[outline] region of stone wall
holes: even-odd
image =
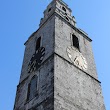
[[[53,55],[47,60],[49,61],[44,62],[40,68],[35,72],[31,73],[29,77],[18,86],[16,101],[14,110],[28,110],[30,109],[35,110],[34,108],[36,108],[36,110],[50,110],[53,108],[54,104],[53,105],[54,91],[54,73],[53,75],[54,69],[54,62],[53,57],[54,59]],[[28,83],[29,85],[31,78],[35,75],[39,76],[38,77],[38,95],[31,100],[29,101],[27,101],[27,97],[28,93],[27,94],[28,87]]]
[[[80,54],[81,52],[86,59],[88,64],[88,68],[86,72],[90,75],[97,79],[97,75],[96,68],[93,55],[92,50],[91,42],[85,37],[84,36],[84,35],[79,33],[77,29],[78,28],[73,28],[70,24],[59,16],[57,15],[55,19],[55,53],[59,54],[61,56],[67,60],[71,62],[67,54],[67,47],[72,46],[72,34],[74,34],[78,37],[79,41]]]
[[[26,45],[25,50],[23,63],[21,73],[20,82],[21,82],[29,75],[27,69],[28,71],[28,65],[30,60],[32,56],[35,52],[36,42],[38,37],[39,38],[41,35],[41,46],[45,48],[45,56],[43,60],[43,63],[52,53],[53,55],[54,47],[54,32],[55,34],[54,30],[55,26],[54,27],[55,22],[54,17],[50,17],[48,21],[49,22],[47,22],[38,29],[35,33],[30,36],[28,40],[25,44]]]
[[[42,108],[42,109],[43,110],[43,107],[46,110],[48,110],[48,107],[53,108],[53,101],[50,103],[48,100],[49,99],[53,100],[53,87],[54,80],[53,76],[54,66],[53,68],[54,63],[53,59],[54,45],[54,38],[55,34],[54,30],[55,26],[55,18],[53,16],[48,19],[48,22],[45,22],[36,32],[32,34],[26,42],[25,45],[26,46],[24,56],[23,62],[20,79],[19,86],[18,84],[17,90],[15,104],[14,110],[27,110],[33,107]],[[45,55],[41,65],[35,72],[29,73],[28,72],[28,65],[30,60],[32,56],[35,52],[36,42],[38,37],[41,37],[41,47],[44,47],[45,49]],[[31,79],[34,75],[38,75],[39,81],[39,89],[38,93],[39,92],[38,96],[31,100],[32,101],[27,101],[28,84],[30,83]],[[40,110],[42,110],[41,109],[37,109]],[[51,107],[50,106],[51,103]]]
[[[88,75],[86,74],[82,71],[77,68],[65,60],[63,58],[56,55],[55,58],[55,64],[54,81],[54,109],[57,110],[105,110],[104,104],[103,102],[103,98],[102,96],[100,83],[96,81],[96,80],[92,78]]]

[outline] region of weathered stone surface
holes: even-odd
[[[43,63],[41,67],[38,70],[38,71],[31,73],[29,77],[18,86],[18,88],[15,106],[15,110],[21,110],[22,107],[24,107],[24,110],[27,110],[34,107],[39,108],[41,105],[44,109],[49,110],[47,109],[48,107],[53,108],[53,104],[54,92],[54,75],[53,73],[54,69],[54,65],[53,54],[48,61]],[[34,75],[37,75],[39,79],[37,80],[39,80],[38,83],[38,96],[34,98],[30,101],[25,100],[27,99],[27,95],[28,85],[31,79]],[[39,109],[37,110],[41,110],[43,109]],[[51,101],[51,102],[49,101],[50,99]]]
[[[67,60],[70,61],[69,57],[68,56],[66,50],[68,49],[66,48],[72,45],[72,34],[75,34],[78,38],[79,39],[80,51],[84,56],[87,60],[88,66],[88,68],[86,72],[92,76],[97,79],[96,67],[95,66],[93,55],[92,51],[91,42],[87,40],[88,39],[84,37],[74,29],[66,22],[63,20],[62,19],[60,16],[56,16],[55,23],[55,52]]]
[[[75,19],[71,14],[71,9],[69,9],[67,5],[61,0],[53,0],[44,12],[44,18],[41,19],[40,26],[38,30],[29,37],[25,44],[26,47],[24,57],[19,84],[17,88],[14,110],[105,110],[105,108],[101,91],[101,88],[100,81],[98,81],[96,69],[92,51],[91,40],[86,33],[76,27],[75,23],[76,25]],[[79,43],[79,47],[80,47],[78,52],[80,53],[86,58],[88,66],[87,70],[83,70],[77,66],[75,66],[68,56],[67,52],[67,48],[71,46],[74,48],[72,38],[72,34],[73,34],[78,37]],[[45,55],[41,64],[37,70],[30,73],[28,73],[28,65],[30,60],[35,52],[36,42],[39,37],[41,37],[41,44],[40,46],[45,48]],[[36,74],[38,76],[37,87],[37,95],[33,98],[31,100],[27,100],[29,83]],[[74,54],[71,55],[75,56],[77,52],[78,51],[73,51]]]
[[[43,62],[53,53],[54,49],[54,26],[55,22],[54,21],[54,17],[50,18],[48,22],[47,22],[38,30],[37,31],[27,42],[25,45],[26,45],[26,47],[24,57],[23,64],[21,72],[20,82],[21,82],[29,75],[28,72],[28,65],[30,60],[32,56],[35,52],[35,48],[37,39],[38,38],[41,36],[41,46],[45,47],[45,59],[44,57]]]
[[[56,55],[55,58],[55,63],[54,80],[54,90],[55,106],[54,104],[55,110],[63,110],[61,109],[68,110],[105,110],[103,102],[103,96],[102,98],[101,88],[99,82],[98,82],[94,79],[77,68],[62,58]]]

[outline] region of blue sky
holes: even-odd
[[[40,23],[40,18],[43,17],[43,12],[46,7],[51,0],[0,0],[0,48],[1,46],[0,53],[0,62],[1,60],[0,67],[0,98],[0,110],[12,110],[13,108],[15,97],[16,89],[17,83],[18,85],[21,70],[24,51],[25,46],[23,45],[24,43],[30,35],[30,34],[38,29],[39,21]],[[81,28],[82,29],[89,34],[90,38],[94,41],[92,42],[94,55],[99,79],[101,82],[106,109],[106,110],[110,110],[110,85],[109,87],[110,81],[110,48],[109,50],[110,44],[110,0],[79,0],[81,1],[75,0],[64,0],[69,6],[72,10],[72,14],[75,16],[77,23],[77,27]]]

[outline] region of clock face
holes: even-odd
[[[32,57],[28,65],[28,73],[30,73],[36,70],[40,65],[41,64],[45,54],[45,49],[46,48],[42,47],[38,49],[39,50],[35,52]]]
[[[67,47],[67,54],[73,64],[80,68],[80,69],[87,70],[88,66],[87,68],[87,62],[85,57],[84,59],[84,56],[77,50],[73,47]]]

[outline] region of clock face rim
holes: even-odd
[[[88,67],[87,61],[86,58],[81,54],[83,53],[80,53],[77,49],[72,46],[68,46],[66,52],[67,50],[67,54],[71,62],[76,66],[85,71],[87,71]],[[73,54],[75,55],[72,55]]]

